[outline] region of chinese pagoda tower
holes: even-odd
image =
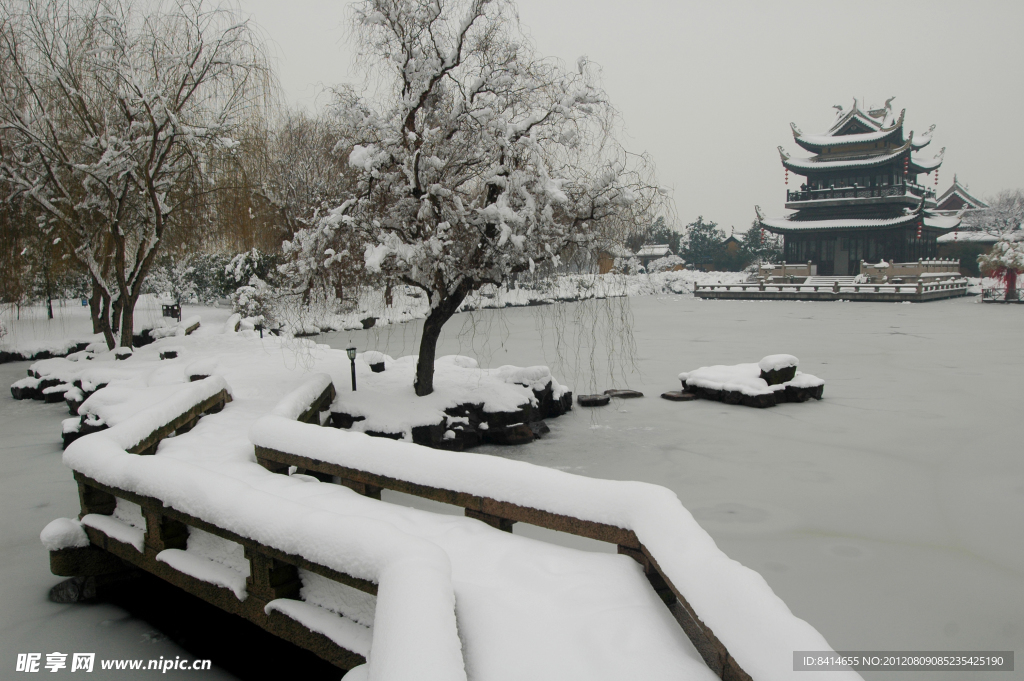
[[[796,158],[779,147],[788,186],[790,173],[805,178],[797,190],[787,190],[786,208],[796,212],[781,218],[766,218],[756,206],[760,228],[784,236],[786,262],[817,264],[818,275],[847,276],[859,274],[860,261],[877,262],[881,260],[904,262],[937,257],[937,237],[960,226],[960,215],[936,215],[935,191],[927,186],[930,173],[935,173],[932,184],[936,185],[944,149],[936,156],[925,156],[920,152],[931,143],[934,124],[922,135],[904,134],[904,110],[894,117],[890,98],[883,108],[862,110],[856,98],[848,112],[838,105],[836,120],[826,133],[805,135],[795,124],[791,124],[795,143],[813,156]]]

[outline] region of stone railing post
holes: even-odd
[[[145,541],[144,548],[147,556],[153,558],[162,551],[168,549],[187,549],[188,527],[182,523],[153,510],[143,508],[143,513],[146,523]]]
[[[111,494],[93,487],[87,485],[80,481],[78,483],[81,511],[79,518],[83,517],[88,514],[108,515],[112,515],[116,504],[116,498]]]
[[[296,567],[273,558],[246,546],[243,553],[250,564],[250,574],[246,579],[246,589],[249,594],[265,602],[269,602],[279,598],[287,598],[298,599],[301,584]]]

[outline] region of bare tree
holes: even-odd
[[[313,115],[302,112],[289,112],[272,132],[262,193],[279,213],[289,233],[283,249],[289,257],[284,269],[292,286],[301,293],[303,302],[308,302],[315,289],[332,292],[334,298],[341,299],[345,288],[367,283],[365,273],[351,266],[351,253],[338,255],[333,249],[327,256],[336,256],[326,267],[324,250],[338,243],[325,244],[321,234],[314,229],[322,217],[355,192],[358,173],[345,162],[351,149],[349,112],[358,100],[350,89],[342,87],[331,90],[329,106]]]
[[[385,94],[379,103],[358,102],[347,108],[352,146],[347,162],[360,178],[354,195],[321,220],[313,234],[303,235],[305,250],[322,258],[324,267],[349,258],[366,272],[423,289],[431,306],[423,327],[415,383],[418,396],[432,393],[436,344],[442,328],[470,293],[487,284],[500,285],[518,272],[533,271],[542,263],[557,263],[566,250],[595,249],[607,239],[624,240],[623,231],[650,221],[659,193],[648,178],[646,158],[627,154],[614,140],[616,114],[599,85],[596,68],[583,58],[569,71],[553,60],[539,58],[519,28],[514,7],[508,0],[367,0],[355,6],[354,24],[364,64],[381,81]]]
[[[988,198],[988,207],[968,212],[964,220],[970,228],[988,232],[995,235],[1010,234],[1024,229],[1024,191],[1018,189],[1002,191],[994,197]]]
[[[199,0],[177,0],[147,13],[129,0],[22,0],[4,6],[0,27],[0,59],[6,64],[0,76],[0,172],[18,196],[36,203],[44,217],[41,228],[64,239],[92,278],[94,318],[112,348],[119,327],[121,346],[132,346],[134,306],[162,242],[172,230],[196,222],[181,219],[198,194],[207,191],[203,176],[211,153],[236,144],[230,137],[248,114],[266,101],[270,80],[262,46],[250,25],[227,10],[205,10]]]

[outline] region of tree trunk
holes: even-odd
[[[455,313],[468,294],[474,289],[471,281],[464,281],[447,297],[431,310],[424,322],[418,357],[414,387],[417,396],[425,396],[433,393],[434,362],[436,354],[436,344],[443,326]]]
[[[439,308],[435,308],[425,320],[420,345],[414,387],[417,396],[425,396],[433,393],[433,384],[434,364],[436,353],[436,344],[444,324],[452,315],[442,316],[439,312]]]
[[[1017,273],[1015,270],[1008,268],[1005,280],[1006,287],[1005,290],[1005,296],[1004,300],[1007,301],[1016,300],[1017,296]]]
[[[130,296],[126,299],[122,296],[123,303],[121,307],[121,318],[120,333],[121,339],[120,346],[124,348],[132,348],[134,341],[133,333],[134,325],[134,310],[137,300],[137,296]]]
[[[93,332],[103,334],[108,350],[113,350],[116,345],[116,341],[110,318],[110,298],[94,278],[93,283],[93,294],[90,300],[90,312],[92,316]]]
[[[111,308],[109,317],[112,331],[115,335],[119,334],[120,330],[122,306],[123,306],[123,297],[120,297],[111,303]]]
[[[50,320],[54,319],[52,300],[53,297],[52,292],[52,285],[49,274],[50,274],[48,266],[44,270],[44,284],[46,291],[48,319]]]
[[[89,299],[90,312],[92,323],[93,334],[103,333],[103,326],[100,320],[100,315],[101,311],[105,306],[102,305],[102,288],[93,280],[92,287],[92,294]]]

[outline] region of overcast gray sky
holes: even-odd
[[[975,195],[989,196],[1003,189],[1024,187],[1024,134],[1019,130],[1024,108],[1024,2],[905,1],[809,2],[766,0],[762,2],[634,0],[519,0],[520,17],[542,55],[559,57],[571,65],[583,54],[603,67],[605,89],[624,118],[630,149],[650,152],[658,166],[660,183],[671,188],[683,225],[700,215],[741,232],[749,226],[757,203],[770,215],[783,215],[785,185],[777,145],[801,155],[808,155],[792,142],[790,120],[807,133],[824,131],[833,120],[835,103],[849,108],[854,95],[876,106],[895,94],[894,109],[907,108],[906,129],[921,132],[936,123],[935,139],[925,152],[948,148],[940,174],[940,191],[949,186],[955,172]],[[339,0],[241,0],[242,11],[250,14],[273,43],[280,79],[288,102],[311,109],[322,86],[360,81],[351,64],[352,50],[347,41],[347,3]],[[791,189],[801,181],[791,176]]]

